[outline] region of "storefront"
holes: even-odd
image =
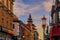
[[[0,40],[13,40],[13,35],[12,34],[13,32],[8,30],[5,28],[0,27],[1,31],[0,29]],[[11,34],[10,35],[10,33],[11,33]]]

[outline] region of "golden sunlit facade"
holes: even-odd
[[[14,0],[0,0],[0,30],[1,28],[0,33],[1,35],[0,36],[3,40],[4,37],[5,40],[9,40],[10,39],[7,39],[12,37],[10,36],[14,34],[13,29],[13,4]],[[9,34],[10,34],[10,35],[9,36]]]

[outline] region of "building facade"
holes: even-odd
[[[38,40],[39,39],[38,36],[39,36],[37,30],[35,28],[34,33],[34,40]]]
[[[15,14],[13,17],[13,24],[14,36],[14,40],[18,40],[18,36],[20,31],[19,28],[19,23],[18,18]]]
[[[60,40],[60,0],[55,0],[54,5],[52,5],[52,9],[51,13],[52,23],[53,23],[52,27],[50,31],[50,40]]]
[[[21,24],[22,28],[20,29],[22,29],[22,33],[21,40],[34,40],[34,27],[35,27],[33,23],[33,21],[30,13],[29,16],[29,17],[27,22],[29,23],[25,24],[22,22]]]
[[[13,20],[13,4],[14,0],[0,0],[0,30],[1,28],[0,33],[0,39],[3,40],[13,40],[14,33],[13,28],[13,22],[12,24]]]

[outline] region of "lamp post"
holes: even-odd
[[[45,31],[46,23],[46,19],[44,15],[42,19],[42,23],[43,33],[43,40],[45,40]]]

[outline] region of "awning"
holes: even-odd
[[[8,32],[9,34],[14,35],[14,31],[10,30],[8,30]]]

